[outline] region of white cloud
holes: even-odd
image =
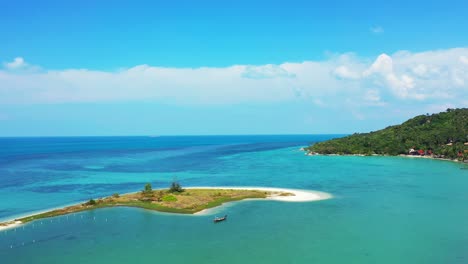
[[[433,78],[440,73],[440,69],[435,66],[431,65],[427,65],[423,63],[420,63],[412,68],[411,70],[413,74],[417,77],[422,78]]]
[[[455,86],[459,87],[463,87],[465,86],[465,82],[466,74],[468,73],[461,71],[463,70],[458,69],[454,69],[452,72],[452,80]]]
[[[462,62],[464,64],[468,65],[468,57],[466,56],[460,56],[459,58],[460,62]]]
[[[6,68],[11,70],[20,69],[28,66],[28,65],[24,60],[22,57],[16,57],[12,62],[8,62],[4,63],[4,64]]]
[[[275,78],[294,78],[295,76],[296,75],[290,73],[286,70],[280,66],[276,65],[268,64],[267,65],[261,66],[246,66],[242,74],[243,77],[248,78],[256,79]]]
[[[333,71],[333,74],[339,78],[346,79],[358,79],[360,78],[360,74],[349,69],[347,66],[342,65],[338,67]]]
[[[368,76],[374,74],[380,74],[385,75],[393,73],[393,61],[391,57],[386,54],[382,54],[378,56],[378,57],[375,61],[368,69],[364,71],[364,76]]]
[[[370,31],[375,34],[383,34],[384,32],[384,28],[380,26],[374,26],[370,28]]]
[[[249,65],[237,65],[219,68],[210,67],[194,68],[172,68],[141,65],[117,71],[102,71],[83,69],[49,70],[33,71],[19,69],[32,67],[22,59],[4,64],[4,70],[0,69],[0,104],[40,103],[136,101],[140,100],[182,105],[195,104],[233,104],[248,103],[291,102],[298,100],[305,100],[317,107],[325,106],[338,108],[348,104],[350,108],[370,106],[381,106],[390,107],[405,104],[463,105],[462,98],[468,98],[468,67],[463,58],[468,58],[468,48],[450,49],[414,53],[403,51],[392,54],[382,54],[375,58],[361,58],[352,54],[335,55],[324,61],[307,61],[299,63],[268,64],[255,66]],[[355,113],[367,113],[362,108]]]
[[[381,98],[380,97],[379,92],[376,90],[368,90],[364,96],[364,99],[368,101],[377,102],[379,102]]]
[[[42,69],[39,67],[28,63],[21,57],[17,57],[10,62],[4,62],[3,65],[5,69],[6,70],[12,72],[20,73],[24,73],[29,72],[29,73],[36,72],[40,71]]]
[[[393,65],[393,59],[389,55],[385,54],[381,54],[375,61],[368,69],[364,71],[363,75],[367,77],[377,76],[377,81],[384,81],[384,85],[391,89],[396,96],[403,98],[411,97],[409,91],[411,89],[415,86],[413,78],[405,74],[399,76],[394,72]],[[414,98],[420,98],[420,94],[412,96]]]
[[[424,64],[418,64],[417,66],[413,68],[413,71],[416,75],[421,76],[425,76],[428,71],[427,66]]]

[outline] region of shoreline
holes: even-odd
[[[448,161],[459,163],[467,163],[464,161],[460,161],[456,159],[438,158],[433,157],[429,156],[425,156],[409,155],[401,154],[396,157],[414,158],[418,158],[427,159],[435,160]]]
[[[245,190],[258,191],[268,193],[265,198],[246,198],[239,200],[225,202],[215,207],[207,208],[187,215],[202,215],[209,214],[209,211],[225,204],[241,201],[250,200],[269,200],[285,202],[308,202],[324,200],[334,198],[331,194],[325,192],[306,190],[282,188],[270,187],[265,187],[245,186],[247,187],[235,186],[232,187],[226,186],[214,187],[202,186],[198,187],[186,187],[187,190],[193,189],[218,190]],[[10,220],[6,220],[0,223],[0,232],[9,229],[16,228],[31,221],[24,222],[19,220],[39,215],[42,213],[48,213],[57,210],[61,210],[66,208],[69,206],[77,206],[82,203],[77,203],[75,204],[59,207],[52,209],[47,209],[32,213],[23,215]],[[106,207],[98,207],[86,209],[87,210],[92,210],[111,207],[112,206]],[[140,207],[127,205],[127,207]],[[171,212],[167,212],[165,213],[178,214]],[[134,192],[127,194],[136,194]],[[144,209],[149,210],[151,209],[141,208]],[[152,210],[158,212],[158,210]],[[70,213],[76,213],[75,211]],[[37,220],[42,218],[38,218]]]
[[[246,187],[238,186],[231,186],[233,187],[226,186],[214,187],[200,186],[195,187],[188,187],[185,189],[204,189],[239,190],[252,190],[266,192],[270,192],[274,195],[267,196],[266,198],[258,198],[264,200],[271,200],[287,202],[307,202],[324,200],[333,198],[331,194],[324,192],[308,190],[296,189],[285,188],[273,187],[267,187],[245,186]],[[290,193],[294,195],[288,196],[275,195],[275,193]]]
[[[236,186],[230,187],[226,186],[218,187],[207,187],[202,186],[198,187],[191,187],[186,189],[194,188],[201,189],[230,189],[251,190],[266,191],[282,193],[291,193],[295,195],[291,196],[270,195],[265,198],[259,198],[257,199],[253,198],[241,200],[241,201],[258,200],[269,200],[285,202],[310,202],[330,199],[334,197],[332,194],[324,192],[310,190],[296,189],[285,188],[269,187],[258,187],[252,186],[240,187]],[[217,207],[209,208],[192,214],[198,216],[206,215],[210,215]],[[220,206],[225,206],[224,204]]]
[[[3,231],[13,228],[17,227],[23,224],[23,222],[15,220],[10,221],[1,223],[0,224],[0,232]]]
[[[348,156],[365,157],[369,156],[388,157],[395,157],[414,158],[418,158],[435,160],[446,161],[454,162],[463,164],[464,163],[468,163],[468,161],[460,161],[456,159],[438,158],[430,156],[410,155],[403,154],[395,155],[375,154],[370,155],[360,154],[325,154],[308,152],[302,148],[300,150],[305,152],[305,154],[303,155],[310,156]]]

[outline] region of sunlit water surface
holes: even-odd
[[[372,157],[306,156],[298,149],[312,142],[325,140],[333,135],[317,136],[150,137],[68,138],[0,138],[0,219],[4,220],[30,213],[112,194],[138,191],[148,181],[155,187],[166,187],[175,177],[185,186],[261,186],[305,189],[330,192],[335,198],[318,202],[292,203],[269,201],[246,201],[225,205],[214,210],[214,214],[229,215],[228,221],[217,224],[212,223],[213,215],[191,216],[164,214],[131,208],[111,208],[85,212],[32,222],[18,228],[0,232],[0,263],[145,263],[151,261],[157,263],[420,263],[468,263],[468,172],[465,165],[451,162],[395,157]]]

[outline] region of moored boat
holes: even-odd
[[[213,223],[222,222],[220,221],[225,221],[227,219],[227,215],[223,216],[225,217],[215,217],[213,221],[215,222]]]

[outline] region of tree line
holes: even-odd
[[[378,131],[367,133],[358,133],[348,136],[314,144],[306,148],[306,150],[313,153],[328,154],[358,154],[371,155],[375,154],[384,155],[391,155],[408,154],[410,149],[423,150],[425,154],[429,154],[435,157],[468,160],[468,147],[466,143],[468,142],[468,108],[462,108],[460,109],[447,109],[447,111],[436,114],[419,115],[399,125],[391,126]]]

